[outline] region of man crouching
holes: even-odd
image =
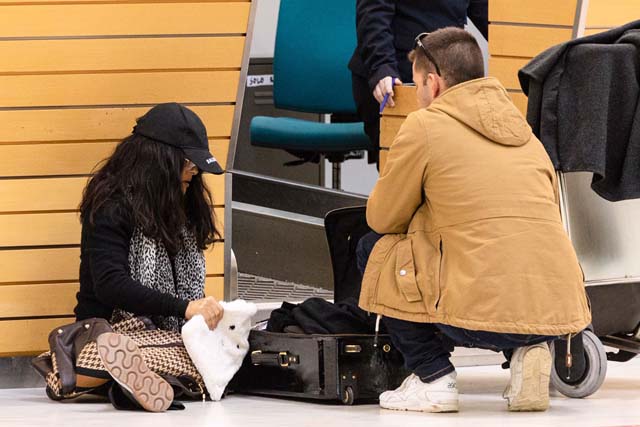
[[[540,411],[549,408],[548,386],[552,360],[547,343],[561,335],[580,332],[589,324],[591,318],[578,259],[561,222],[555,171],[546,152],[497,79],[484,77],[482,54],[473,36],[459,28],[447,28],[416,37],[416,46],[410,54],[420,109],[408,116],[390,148],[387,162],[367,203],[367,223],[376,232],[365,236],[358,245],[359,266],[364,274],[359,306],[368,311],[382,315],[387,329],[412,373],[399,388],[380,395],[382,408],[434,412],[458,411],[456,376],[443,335],[459,345],[503,351],[510,357],[511,381],[504,395],[511,411]]]

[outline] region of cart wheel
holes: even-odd
[[[348,387],[345,387],[341,396],[341,400],[344,405],[353,405],[354,401],[354,392],[351,386],[346,386]]]
[[[586,330],[583,333],[583,340],[585,356],[585,371],[581,378],[570,381],[563,378],[557,373],[554,365],[551,372],[551,383],[559,392],[568,397],[575,398],[583,398],[589,396],[597,391],[601,386],[606,376],[607,364],[607,356],[603,345],[593,332]],[[552,354],[555,361],[555,358],[552,345]]]

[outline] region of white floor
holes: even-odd
[[[187,410],[157,414],[115,411],[109,403],[60,403],[49,401],[41,389],[24,389],[0,390],[0,426],[102,426],[117,427],[127,425],[139,427],[186,426],[236,427],[253,426],[317,426],[328,427],[347,426],[351,427],[396,426],[408,427],[417,426],[559,426],[640,427],[640,357],[625,363],[610,363],[606,382],[596,394],[586,399],[568,399],[552,391],[551,409],[545,413],[508,413],[501,394],[508,380],[508,373],[495,366],[458,368],[458,376],[461,393],[461,412],[456,414],[423,414],[385,411],[374,405],[351,406],[326,405],[247,396],[229,396],[221,402],[187,402]]]

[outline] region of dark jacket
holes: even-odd
[[[139,315],[155,315],[184,317],[188,302],[168,294],[146,287],[131,277],[129,270],[129,246],[134,230],[133,222],[116,203],[106,205],[95,214],[94,226],[90,224],[86,218],[83,223],[81,241],[80,289],[77,294],[76,319],[81,320],[94,317],[110,320],[115,307]]]
[[[519,72],[520,85],[528,98],[527,119],[536,135],[540,138],[556,169],[566,172],[583,171],[595,172],[591,188],[606,200],[615,201],[640,197],[640,110],[638,106],[640,91],[640,20],[621,27],[591,36],[578,39],[553,47],[536,57]]]
[[[403,82],[410,83],[412,78],[411,65],[407,58],[408,53],[413,49],[415,36],[423,32],[431,32],[437,29],[449,26],[463,27],[466,23],[467,9],[470,18],[486,38],[487,34],[487,0],[358,0],[356,7],[357,46],[349,64],[350,71],[368,80],[371,90],[385,76],[400,77]]]

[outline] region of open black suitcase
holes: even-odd
[[[252,330],[249,337],[250,349],[240,370],[228,388],[234,392],[328,401],[340,401],[345,404],[376,402],[379,394],[387,390],[396,388],[409,373],[404,369],[402,356],[393,346],[388,335],[379,334],[374,347],[374,335],[305,335]],[[366,224],[364,207],[354,207],[330,211],[325,218],[325,227],[331,257],[334,276],[334,301],[338,302],[350,297],[358,298],[360,290],[360,279],[356,264],[356,247],[360,238],[370,230]]]

